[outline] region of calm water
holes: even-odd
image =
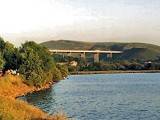
[[[160,74],[113,74],[107,75],[81,75],[69,76],[67,80],[62,81],[55,85],[50,89],[25,96],[22,98],[28,101],[28,102],[41,108],[51,114],[58,111],[62,111],[66,113],[70,117],[76,120],[160,120]]]

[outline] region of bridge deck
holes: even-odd
[[[124,53],[121,51],[108,51],[94,50],[50,50],[50,52],[57,53],[110,53],[115,54]]]

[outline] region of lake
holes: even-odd
[[[73,75],[69,76],[66,80],[61,81],[55,85],[53,85],[50,89],[30,94],[29,94],[21,98],[36,106],[51,114],[58,112],[63,112],[67,114],[69,118],[71,118],[74,120],[160,120],[160,73],[141,73],[139,74],[109,74],[87,75]]]

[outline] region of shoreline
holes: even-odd
[[[56,84],[56,82],[52,82],[52,83],[47,84],[39,88],[36,88],[36,87],[31,87],[31,89],[29,89],[27,91],[20,93],[15,96],[14,96],[15,99],[17,99],[18,97],[21,97],[27,95],[27,94],[31,94],[35,92],[39,92],[39,91],[45,90],[51,88],[53,85]],[[30,86],[29,87],[30,87]]]
[[[27,102],[20,99],[18,99],[18,97],[27,95],[28,94],[48,89],[52,87],[52,85],[56,84],[56,82],[51,82],[39,88],[37,88],[33,86],[29,86],[26,84],[24,82],[22,78],[18,76],[10,75],[6,75],[1,77],[0,78],[0,96],[1,104],[3,105],[3,109],[0,109],[0,112],[4,117],[10,114],[17,120],[18,117],[22,117],[23,119],[32,120],[30,119],[45,120],[67,120],[67,118],[65,114],[63,113],[58,113],[51,115],[39,108]],[[9,109],[10,111],[7,110]],[[16,115],[14,114],[17,113]],[[6,87],[7,85],[7,89]],[[22,120],[21,118],[20,120]]]
[[[70,72],[71,75],[78,75],[93,74],[115,74],[130,73],[160,73],[160,70],[111,70],[107,71],[84,71]]]

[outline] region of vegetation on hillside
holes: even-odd
[[[68,72],[67,68],[63,66],[60,66],[56,67],[56,65],[47,48],[44,47],[34,42],[27,42],[23,44],[22,45],[20,48],[15,48],[11,43],[7,42],[5,42],[1,37],[0,40],[0,68],[4,71],[11,69],[13,70],[17,70],[22,75],[24,79],[27,84],[33,86],[40,87],[46,84],[51,82],[55,82],[67,76]],[[58,76],[60,77],[55,77]],[[55,74],[56,72],[56,76]]]
[[[18,96],[31,92],[38,90],[41,90],[38,88],[44,89],[49,87],[51,83],[56,82],[62,79],[68,75],[68,68],[64,66],[56,66],[55,62],[54,62],[53,58],[47,48],[44,47],[35,43],[36,42],[28,42],[24,43],[21,47],[17,48],[12,44],[8,42],[5,42],[1,37],[0,39],[0,70],[3,71],[3,75],[1,72],[0,83],[0,120],[54,120],[65,120],[67,119],[65,115],[63,114],[58,114],[51,116],[50,116],[39,109],[20,100],[18,100],[14,99]],[[16,72],[20,73],[20,76],[19,76],[15,74]]]
[[[116,50],[123,51],[123,53],[118,56],[113,57],[118,60],[127,60],[140,59],[145,61],[146,60],[153,60],[160,56],[160,46],[150,44],[142,43],[123,43],[105,42],[85,42],[75,41],[63,40],[60,40],[56,41],[50,41],[42,43],[40,44],[43,45],[50,49],[70,49],[77,50],[75,49],[82,50]],[[105,59],[105,56],[102,58]]]
[[[57,41],[48,41],[41,44],[51,49],[68,49],[95,50],[114,50],[123,51],[123,53],[118,55],[113,55],[113,58],[107,58],[107,54],[100,54],[100,62],[98,63],[93,63],[93,54],[86,54],[86,58],[85,60],[80,58],[80,55],[73,54],[72,56],[67,56],[55,54],[53,56],[56,62],[64,62],[69,64],[72,61],[76,61],[78,62],[78,66],[69,66],[69,70],[72,71],[97,71],[116,70],[160,70],[160,46],[142,43],[122,43],[100,42],[93,43],[95,42],[88,42],[70,41],[61,40]]]
[[[115,60],[111,58],[107,60],[104,60],[101,58],[100,57],[101,61],[97,63],[94,63],[92,59],[90,62],[90,58],[88,61],[80,58],[81,57],[68,56],[64,56],[64,58],[60,57],[60,55],[56,55],[54,54],[53,56],[57,62],[63,63],[67,65],[70,72],[83,71],[101,71],[118,70],[160,70],[160,57],[157,57],[157,59],[150,61],[151,60],[145,61],[140,59],[138,60]],[[76,61],[77,62],[77,66],[73,66],[70,64],[72,61]],[[59,58],[61,59],[58,59]]]

